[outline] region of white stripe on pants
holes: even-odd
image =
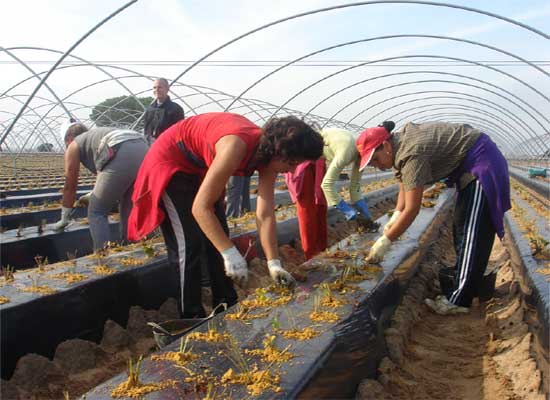
[[[178,250],[178,259],[180,274],[181,300],[182,314],[185,312],[184,307],[184,291],[186,250],[185,239],[185,235],[177,210],[169,196],[165,192],[162,197],[165,209],[167,213],[176,239]]]
[[[459,276],[459,284],[457,289],[452,292],[449,301],[454,304],[462,293],[466,282],[470,277],[475,261],[472,256],[476,242],[476,234],[478,229],[479,219],[479,214],[481,213],[483,204],[483,192],[480,183],[476,179],[472,203],[472,205],[467,216],[468,221],[465,232],[464,239],[463,254],[462,261],[457,272]]]

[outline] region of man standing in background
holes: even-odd
[[[153,94],[156,100],[146,110],[144,118],[144,134],[150,144],[155,140],[168,128],[184,118],[184,112],[181,106],[171,101],[170,97],[168,96],[169,86],[168,81],[164,78],[159,78],[154,81],[153,88]]]

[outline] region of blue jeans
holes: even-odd
[[[244,176],[231,176],[228,182],[226,195],[227,199],[226,204],[226,213],[227,217],[238,217],[249,211],[251,207],[250,202],[250,177]]]

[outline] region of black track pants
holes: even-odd
[[[213,297],[213,307],[222,302],[232,305],[237,302],[237,296],[230,278],[225,275],[223,260],[220,254],[203,233],[192,214],[192,205],[201,182],[198,177],[177,172],[172,178],[167,187],[163,196],[163,206],[166,216],[161,226],[162,231],[168,251],[168,256],[171,264],[179,270],[182,314],[184,318],[199,317],[206,316],[201,299],[201,261],[205,263],[209,274]],[[215,205],[215,213],[225,232],[228,233],[225,211],[222,198]]]
[[[470,307],[473,298],[477,296],[477,288],[481,286],[482,279],[488,263],[495,237],[495,231],[490,218],[490,206],[479,182],[474,180],[462,190],[458,192],[458,197],[455,209],[453,231],[455,248],[457,256],[456,271],[453,290],[447,296],[452,303],[461,306]]]

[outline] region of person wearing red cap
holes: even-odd
[[[360,185],[361,175],[359,168],[360,159],[355,144],[355,136],[349,131],[343,129],[330,127],[332,128],[325,128],[320,132],[324,139],[323,158],[314,162],[310,162],[299,165],[292,174],[286,174],[286,181],[292,199],[296,204],[300,235],[305,256],[309,259],[325,249],[327,245],[327,207],[336,207],[348,221],[355,221],[359,224],[370,229],[373,227],[371,217],[366,200],[362,196]],[[338,193],[336,189],[336,184],[342,171],[347,166],[351,167],[349,190],[350,196],[350,202],[345,201]]]
[[[467,312],[473,298],[478,294],[496,233],[502,239],[504,235],[503,214],[511,207],[508,170],[505,158],[488,136],[466,124],[456,124],[441,122],[428,122],[420,124],[406,123],[401,131],[392,135],[385,127],[367,128],[359,137],[356,144],[361,157],[360,169],[370,165],[380,169],[395,168],[400,187],[395,213],[384,228],[384,233],[373,245],[366,259],[371,262],[380,262],[392,244],[412,223],[420,210],[424,186],[446,178],[448,186],[456,186],[458,192],[453,229],[456,255],[454,287],[434,300],[426,299],[426,304],[435,312],[441,314],[451,314]]]
[[[304,160],[315,160],[321,156],[323,145],[322,137],[304,121],[292,116],[270,119],[262,129],[243,116],[231,113],[218,112],[192,116],[171,126],[153,143],[142,164],[134,186],[133,209],[129,219],[128,238],[136,241],[147,235],[160,225],[167,246],[169,259],[179,277],[182,301],[181,305],[184,318],[205,317],[201,299],[201,264],[204,259],[209,272],[214,306],[224,302],[232,306],[238,299],[231,280],[247,281],[247,263],[230,239],[223,204],[225,186],[230,176],[250,176],[256,169],[259,173],[256,218],[259,237],[267,259],[270,276],[276,283],[289,286],[295,283],[293,277],[282,267],[278,254],[274,205],[274,184],[278,173],[291,171]]]

